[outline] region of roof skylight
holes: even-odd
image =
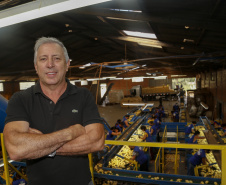
[[[131,31],[123,30],[124,33],[130,36],[140,37],[153,39],[157,39],[156,35],[153,33],[149,33],[139,32]]]

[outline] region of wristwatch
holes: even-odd
[[[46,156],[53,158],[56,154],[56,151],[53,152]]]

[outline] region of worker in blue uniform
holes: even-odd
[[[194,135],[193,135],[189,138],[188,143],[193,144],[198,144],[198,140],[196,140],[200,138],[200,137],[199,138],[200,132],[199,131],[195,131]],[[201,137],[201,139],[202,138],[204,137]]]
[[[144,133],[143,137],[141,137],[142,140],[147,142],[151,142],[152,140],[151,134],[150,133],[148,129],[145,128],[147,127],[143,125],[142,127],[141,125],[141,130],[145,132]]]
[[[156,132],[157,137],[157,141],[160,141],[160,137],[159,134],[161,126],[161,122],[160,121],[155,114],[154,119],[154,124],[157,130],[157,134]]]
[[[205,165],[206,163],[206,153],[209,153],[210,151],[211,150],[207,150],[201,149],[195,153],[189,160],[189,166],[188,170],[187,175],[194,176],[195,176],[194,169],[196,166],[201,164]]]
[[[119,132],[119,129],[114,127],[111,127],[111,130],[107,133],[106,140],[114,140],[117,136],[121,134],[121,132]]]
[[[223,134],[220,136],[222,137],[226,136],[226,124],[222,124]]]
[[[20,179],[22,178],[17,174],[16,174],[12,183],[12,185],[27,185],[27,183],[24,179]]]
[[[179,112],[178,111],[174,111],[173,116],[173,122],[179,122]]]
[[[187,136],[188,138],[189,134],[191,134],[193,131],[194,133],[194,128],[196,124],[196,121],[192,121],[192,123],[185,128],[185,136]]]
[[[123,123],[121,122],[122,123],[117,123],[119,124],[115,125],[115,129],[116,128],[120,131],[118,132],[123,132]]]
[[[146,154],[144,152],[142,148],[143,147],[134,146],[130,146],[130,149],[133,149],[132,160],[136,160],[140,165],[140,171],[148,171],[148,158]]]
[[[153,121],[150,121],[151,129],[150,127],[151,142],[156,142],[157,140],[157,128]],[[157,152],[156,148],[155,147],[151,147],[150,149],[151,159],[154,159]]]
[[[128,120],[130,116],[129,115],[125,115],[122,121],[124,128],[125,130],[128,126],[129,128],[129,124]]]
[[[206,137],[200,137],[200,132],[199,131],[195,131],[195,133],[188,139],[187,143],[194,144],[198,144],[198,139],[202,139]],[[185,161],[185,165],[187,168],[187,162],[191,156],[193,149],[187,149],[185,150],[186,156]]]
[[[121,119],[118,119],[116,123],[115,122],[115,127],[121,123],[122,123]]]
[[[173,105],[173,112],[177,111],[178,113],[179,111],[179,107],[178,103],[175,103],[174,107]]]
[[[165,117],[164,107],[161,105],[159,105],[159,114],[161,118]]]

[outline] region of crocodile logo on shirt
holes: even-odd
[[[78,113],[78,110],[74,109],[72,109],[72,113]]]

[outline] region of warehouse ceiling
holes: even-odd
[[[226,1],[222,0],[154,0],[114,0],[107,2],[72,10],[0,28],[0,80],[16,81],[14,80],[33,80],[37,78],[33,65],[33,47],[37,38],[44,36],[56,37],[62,41],[68,50],[69,56],[71,60],[71,67],[67,75],[72,79],[80,79],[115,76],[120,77],[156,76],[161,75],[181,75],[194,76],[198,73],[208,71],[214,71],[224,67],[226,52]],[[14,1],[6,0],[0,2],[0,12],[12,7],[21,6],[32,1],[18,0]],[[140,32],[154,34],[155,38],[149,38],[137,36],[130,36],[126,31]]]

